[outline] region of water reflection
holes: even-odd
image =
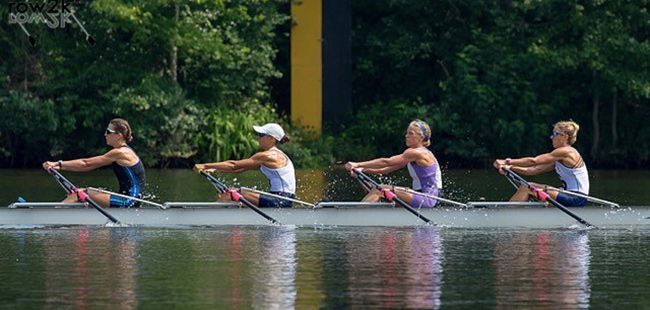
[[[71,238],[71,242],[61,243],[59,238],[44,238],[42,243],[43,253],[45,297],[46,306],[55,308],[62,305],[71,305],[79,309],[83,309],[99,305],[109,305],[124,309],[131,309],[137,307],[136,288],[137,263],[135,259],[136,255],[136,239],[137,231],[133,230],[111,229],[94,229],[82,228],[58,237]]]
[[[544,309],[561,307],[571,309],[588,308],[590,296],[589,269],[591,257],[588,234],[584,231],[572,232],[543,232],[519,232],[506,238],[501,238],[496,242],[494,263],[496,274],[496,298],[497,308],[512,307],[525,307],[529,309]]]
[[[296,241],[295,228],[289,227],[274,227],[268,233],[260,235],[259,244],[259,252],[253,272],[256,278],[252,291],[252,307],[258,309],[290,309],[294,307],[296,299],[296,288],[295,284],[296,270]]]
[[[442,239],[437,228],[424,227],[415,229],[378,231],[362,236],[364,240],[353,238],[346,244],[348,281],[347,288],[350,299],[349,304],[356,307],[411,308],[440,308],[442,273]]]
[[[440,229],[434,227],[298,229],[287,227],[191,227],[162,229],[122,228],[64,228],[21,230],[0,230],[0,305],[9,308],[167,308],[175,306],[190,308],[260,308],[264,309],[371,308],[521,308],[525,309],[638,308],[647,305],[650,273],[647,266],[647,257],[650,252],[649,231],[491,230]]]

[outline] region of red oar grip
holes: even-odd
[[[547,200],[549,197],[548,193],[547,193],[540,189],[531,186],[530,188],[533,193],[534,193],[536,198],[541,201],[543,202],[547,201]]]
[[[81,189],[76,189],[75,192],[79,200],[79,201],[84,202],[89,198],[89,195]]]
[[[382,192],[385,198],[389,201],[393,201],[396,197],[396,196],[393,192],[388,189],[381,189]]]
[[[240,195],[236,190],[231,190],[233,189],[229,190],[229,191],[231,195],[232,200],[235,201],[239,201],[242,197],[241,193]]]

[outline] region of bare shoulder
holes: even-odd
[[[436,163],[436,159],[432,152],[427,149],[423,148],[410,148],[404,151],[404,156],[412,161],[418,161],[418,164],[424,165],[428,165]]]
[[[573,147],[569,146],[564,146],[554,149],[551,153],[552,155],[556,157],[566,157],[570,155],[574,152],[577,152]]]
[[[136,153],[131,149],[127,147],[121,147],[119,148],[115,148],[106,153],[106,155],[124,165],[128,165],[135,164],[139,159]]]
[[[261,151],[254,154],[251,158],[251,159],[259,161],[266,162],[272,160],[275,156],[275,152],[272,150],[268,150],[266,151]]]

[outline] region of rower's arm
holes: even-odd
[[[364,171],[382,169],[388,169],[392,171],[402,168],[410,162],[418,159],[419,154],[415,150],[411,149],[407,149],[404,153],[387,158],[380,158],[369,161],[363,162],[358,163],[357,168],[364,168]]]
[[[119,150],[114,149],[103,155],[87,158],[78,159],[65,161],[61,161],[61,165],[58,168],[59,170],[81,172],[89,171],[105,166],[109,165],[118,160],[122,155]]]
[[[387,174],[394,171],[401,169],[403,167],[397,166],[387,166],[389,167],[379,168],[369,168],[363,169],[363,173],[364,172],[371,174]]]
[[[199,170],[206,169],[213,169],[217,172],[226,173],[237,173],[253,169],[257,169],[264,163],[267,156],[264,152],[259,152],[261,153],[257,153],[250,158],[241,160],[230,160],[221,162],[213,163],[208,163],[200,165],[197,165]]]
[[[509,165],[520,167],[532,167],[540,165],[553,164],[557,161],[562,159],[565,155],[563,153],[556,150],[552,151],[554,152],[542,154],[534,157],[527,157],[516,159],[511,159]]]
[[[518,173],[525,175],[536,175],[552,171],[554,168],[554,162],[549,163],[537,165],[529,167],[525,167],[513,166],[510,169],[515,172]]]

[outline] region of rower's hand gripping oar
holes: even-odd
[[[367,186],[371,188],[375,188],[382,192],[385,198],[390,201],[395,201],[401,206],[422,220],[429,224],[436,225],[436,224],[426,217],[417,211],[407,203],[401,199],[394,193],[388,189],[381,188],[380,184],[375,181],[364,173],[359,169],[353,169],[360,181],[364,182]]]
[[[85,192],[81,189],[77,188],[74,184],[64,177],[61,173],[54,169],[51,168],[47,171],[53,176],[54,176],[58,183],[63,186],[66,191],[70,194],[75,193],[79,201],[86,202],[103,215],[109,219],[112,223],[116,224],[120,224],[120,221],[115,218],[101,207]]]
[[[532,185],[520,176],[509,169],[504,168],[505,173],[511,177],[518,182],[529,188],[535,195],[537,199],[543,202],[547,201],[582,224],[588,227],[596,227],[574,213],[572,212],[560,203],[551,197],[545,192],[543,190]]]
[[[235,190],[230,188],[222,182],[208,173],[204,171],[199,172],[210,181],[219,193],[229,193],[233,201],[241,202],[247,207],[251,209],[268,220],[274,224],[282,224],[261,210],[252,203],[245,198],[240,193]]]

